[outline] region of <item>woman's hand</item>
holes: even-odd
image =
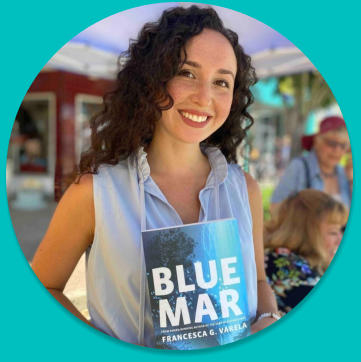
[[[276,319],[269,317],[260,320],[251,325],[251,334],[254,334],[263,329],[269,326],[277,321]]]

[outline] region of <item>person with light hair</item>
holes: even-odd
[[[277,213],[265,224],[265,262],[268,281],[274,292],[278,303],[279,310],[286,313],[296,306],[310,291],[317,283],[329,265],[339,245],[343,235],[342,231],[347,221],[348,211],[344,205],[327,194],[321,191],[310,189],[305,189],[291,196],[281,203]]]

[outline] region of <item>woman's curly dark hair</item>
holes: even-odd
[[[253,123],[253,119],[246,109],[254,101],[249,87],[254,84],[256,80],[254,69],[251,65],[251,60],[238,43],[237,33],[225,28],[216,11],[211,8],[200,8],[196,6],[186,8],[178,7],[164,11],[159,21],[145,24],[136,41],[132,41],[128,50],[125,54],[128,59],[124,67],[117,75],[116,89],[104,95],[104,107],[101,113],[90,120],[91,134],[91,145],[88,151],[82,154],[77,174],[96,173],[100,164],[109,164],[113,165],[133,154],[141,146],[146,147],[151,141],[156,122],[160,119],[163,110],[170,109],[173,105],[173,100],[167,90],[167,84],[177,73],[186,60],[185,45],[189,39],[201,33],[205,28],[217,31],[224,35],[230,42],[234,50],[237,61],[237,70],[232,104],[229,116],[224,124],[214,133],[201,143],[205,146],[218,146],[229,162],[236,162],[236,150],[245,136],[245,132]]]

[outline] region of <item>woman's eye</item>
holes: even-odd
[[[195,78],[195,77],[191,71],[184,69],[182,70],[180,70],[178,74],[180,76],[186,77],[189,78]]]
[[[217,80],[215,83],[215,84],[225,88],[230,88],[230,85],[228,81],[222,80]]]

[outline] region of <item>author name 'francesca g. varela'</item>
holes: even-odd
[[[189,332],[181,333],[170,335],[162,335],[162,342],[167,343],[186,340],[199,338],[203,338],[216,335],[219,333],[221,334],[236,331],[240,331],[247,328],[248,326],[246,322],[238,323],[233,325],[206,330],[201,330],[194,332]]]

